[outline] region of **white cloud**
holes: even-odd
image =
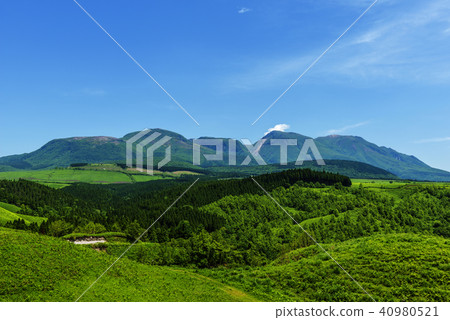
[[[450,141],[450,137],[443,137],[441,138],[436,138],[424,139],[416,141],[414,142],[417,143],[428,143],[439,142],[443,142]]]
[[[327,131],[327,135],[328,133],[330,135],[343,133],[351,129],[357,128],[368,124],[370,122],[366,121],[364,122],[362,122],[346,126],[339,129],[331,129]]]
[[[238,12],[239,14],[243,14],[248,12],[252,10],[250,8],[242,7]]]
[[[263,135],[267,135],[269,133],[273,131],[279,131],[283,132],[290,128],[290,125],[286,124],[278,124],[273,127],[274,128],[269,128],[267,132]]]
[[[225,86],[235,89],[244,90],[258,90],[262,88],[267,88],[272,87],[276,84],[281,84],[286,85],[294,80],[296,75],[298,75],[314,60],[314,56],[308,56],[296,57],[291,57],[283,59],[257,59],[250,62],[248,61],[243,62],[241,66],[243,70],[228,77],[225,81]]]

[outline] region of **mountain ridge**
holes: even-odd
[[[365,163],[388,171],[404,179],[444,181],[450,181],[450,172],[431,167],[414,156],[401,153],[391,148],[377,145],[358,136],[331,135],[322,137],[313,138],[294,132],[271,131],[262,137],[262,139],[297,139],[297,145],[288,147],[287,162],[295,162],[305,141],[312,138],[324,160],[345,160]],[[106,136],[83,136],[53,139],[35,151],[28,153],[0,157],[0,171],[45,169],[60,166],[68,166],[73,163],[94,163],[125,162],[126,148],[126,141],[140,132],[136,131],[125,134],[122,138]],[[150,130],[171,137],[170,143],[172,148],[172,164],[179,165],[188,164],[192,166],[192,150],[193,140],[173,131],[158,128]],[[280,145],[271,145],[267,140],[259,149],[259,153],[267,164],[277,164],[280,160]],[[208,161],[202,156],[201,167],[207,167],[224,166],[228,165],[229,140],[225,138],[216,138],[223,139],[224,149],[224,157],[222,161]],[[237,166],[251,153],[239,140],[236,144]],[[215,146],[201,146],[202,154],[215,154]],[[159,148],[155,153],[155,159],[162,159],[165,155],[165,148]],[[252,159],[250,166],[257,163]]]

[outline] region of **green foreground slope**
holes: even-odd
[[[97,252],[92,249],[78,246],[63,240],[23,232],[0,228],[0,271],[2,275],[0,279],[0,301],[75,301],[90,284],[110,265],[114,262],[115,258],[104,253]],[[161,267],[146,266],[123,258],[102,278],[83,297],[80,301],[253,301],[253,298],[240,291],[210,279],[184,271],[182,272]]]
[[[450,279],[450,258],[448,254],[450,247],[450,242],[443,238],[431,236],[407,234],[392,234],[388,235],[377,235],[323,246],[330,254],[377,301],[450,301],[450,290],[448,286]],[[366,294],[316,245],[290,252],[271,264],[263,267],[231,269],[222,268],[202,271],[205,276],[209,276],[236,287],[264,301],[372,301],[370,297]]]
[[[256,299],[266,301],[372,301],[323,251],[315,245],[290,252],[268,265],[261,267],[198,269],[195,273],[185,269],[145,265],[123,258],[83,297],[81,301],[252,301]],[[450,261],[448,254],[450,247],[449,241],[439,237],[407,234],[393,234],[374,236],[323,246],[377,301],[448,301],[450,297],[449,281]],[[0,229],[0,301],[74,301],[116,258],[87,247],[81,247],[62,240],[6,229]]]

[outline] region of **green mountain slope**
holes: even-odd
[[[51,168],[58,166],[67,166],[73,163],[99,163],[118,162],[125,163],[126,147],[126,141],[139,132],[132,132],[121,138],[99,136],[95,137],[77,137],[52,140],[36,151],[25,154],[0,157],[0,171],[25,170]],[[401,178],[408,179],[445,181],[450,181],[450,173],[442,170],[432,168],[413,156],[406,155],[389,148],[378,146],[359,137],[349,136],[329,136],[316,138],[315,142],[324,159],[335,160],[345,160],[365,163],[385,170]],[[194,167],[192,163],[193,153],[192,149],[193,141],[177,133],[157,128],[152,130],[172,138],[170,140],[172,159],[168,166],[186,168]],[[310,137],[291,132],[285,132],[273,131],[266,135],[263,139],[297,139],[297,146],[288,147],[288,162],[295,162],[305,139]],[[271,145],[268,140],[259,150],[263,159],[270,164],[279,163],[280,147],[276,145]],[[222,161],[206,161],[201,155],[201,166],[206,167],[219,167],[228,166],[229,140],[224,139],[224,157]],[[238,141],[236,145],[236,158],[238,167],[249,154],[248,150]],[[215,154],[215,146],[201,146],[202,154]],[[155,162],[165,157],[165,148],[160,148],[155,151]],[[254,159],[250,164],[255,165]]]
[[[408,179],[438,181],[450,181],[450,173],[443,170],[433,168],[413,156],[406,155],[389,148],[378,146],[359,137],[355,136],[345,136],[331,135],[333,136],[320,137],[313,140],[324,160],[347,160],[365,163],[388,171],[403,179]],[[297,146],[292,146],[288,148],[288,161],[296,161],[305,140],[312,138],[291,132],[285,132],[273,131],[266,135],[264,139],[297,139],[298,143]],[[264,159],[270,159],[269,163],[279,163],[280,146],[272,146],[267,143],[261,147],[260,153]]]
[[[328,136],[315,139],[317,146],[322,153],[323,157],[327,159],[333,159],[352,160],[367,163],[386,170],[395,174],[400,178],[421,180],[450,181],[450,173],[443,170],[432,168],[413,156],[406,155],[398,152],[390,148],[380,147],[367,141],[360,137],[350,136]]]
[[[209,171],[217,173],[221,173],[232,172],[237,174],[250,175],[256,175],[268,173],[272,173],[282,171],[289,169],[303,169],[307,168],[318,171],[322,171],[324,170],[328,172],[337,173],[356,179],[385,179],[387,180],[398,179],[398,177],[387,171],[365,163],[345,160],[327,160],[325,166],[320,166],[314,161],[305,161],[300,167],[291,162],[286,165],[270,164],[263,166],[239,166],[231,168],[223,166],[208,168]]]
[[[97,252],[91,249],[78,246],[63,240],[7,229],[0,229],[0,270],[2,275],[0,279],[0,301],[75,301],[92,282],[110,265],[114,262],[115,258],[106,254]],[[80,301],[254,301],[252,297],[240,291],[213,280],[190,273],[177,271],[167,268],[146,266],[123,258],[102,278],[83,297]]]
[[[90,163],[113,162],[123,159],[125,154],[125,143],[120,139],[109,137],[73,137],[75,138],[58,139],[52,140],[36,151],[26,154],[10,156],[0,158],[0,164],[14,167],[18,169],[40,169],[58,166],[67,166],[73,163],[85,162]]]

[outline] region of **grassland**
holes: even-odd
[[[0,203],[0,225],[3,225],[8,222],[11,222],[18,219],[23,219],[27,225],[34,222],[38,224],[39,224],[46,220],[46,218],[31,216],[17,213],[21,209],[16,206],[1,202]]]
[[[143,182],[160,179],[169,179],[173,177],[160,174],[158,175],[151,175],[139,173],[132,173],[122,170],[108,170],[104,168],[100,170],[98,169],[91,170],[85,169],[62,169],[40,170],[0,172],[0,179],[14,180],[23,179],[34,181],[56,188],[60,188],[75,183],[81,182],[95,184],[128,184],[136,182]]]
[[[68,240],[74,240],[82,238],[91,237],[102,237],[107,239],[107,240],[111,239],[122,238],[126,238],[126,234],[125,234],[121,232],[105,232],[103,233],[92,234],[84,233],[72,233],[64,236],[61,238]]]
[[[446,187],[450,187],[450,182],[431,182],[421,181],[399,180],[394,180],[372,179],[352,179],[353,187],[358,187],[361,183],[365,188],[376,189],[395,189],[406,186],[412,187],[415,186],[425,186]]]
[[[71,168],[61,168],[41,170],[25,170],[0,172],[0,179],[14,180],[25,179],[43,184],[53,188],[62,188],[70,185],[74,183],[105,184],[130,184],[138,182],[145,182],[163,179],[172,179],[177,178],[183,175],[198,175],[198,173],[187,171],[164,172],[155,170],[152,175],[139,171],[135,168],[128,168],[124,169],[115,164],[89,164],[81,167]]]
[[[75,301],[92,282],[110,265],[114,262],[115,258],[106,254],[62,240],[14,230],[0,228],[0,269],[2,273],[0,280],[0,301]],[[84,295],[80,301],[252,301],[256,299],[241,291],[212,279],[192,273],[186,270],[173,270],[169,268],[144,265],[123,258]]]
[[[0,202],[0,207],[14,213],[16,213],[20,211],[20,208],[14,205],[2,202]]]
[[[409,189],[419,186],[430,186],[442,188],[450,188],[450,182],[424,182],[420,181],[398,180],[369,179],[352,179],[352,187],[356,188],[361,185],[365,188],[371,191],[384,193],[389,194],[394,197],[394,199],[398,200],[408,193]]]

